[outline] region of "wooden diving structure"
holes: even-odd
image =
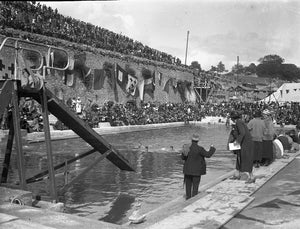
[[[15,140],[19,178],[19,189],[27,190],[27,183],[32,183],[40,181],[47,177],[49,181],[50,194],[53,201],[58,201],[55,177],[56,177],[55,171],[62,168],[75,161],[96,152],[101,155],[97,158],[79,174],[69,182],[65,178],[65,185],[59,191],[64,191],[76,181],[90,170],[100,161],[106,158],[121,170],[130,171],[134,171],[133,166],[115,149],[103,138],[83,121],[50,91],[45,85],[45,79],[47,70],[52,69],[59,71],[65,71],[69,66],[69,54],[63,49],[51,46],[9,37],[4,37],[0,46],[0,81],[0,116],[7,110],[9,123],[9,134],[7,142],[0,183],[2,185],[7,183],[8,172],[10,165],[10,160],[12,152],[13,142]],[[20,120],[19,101],[20,97],[30,97],[41,104],[42,110],[47,157],[48,169],[27,179],[26,172],[22,143]],[[53,160],[49,122],[49,111],[84,140],[93,147],[93,149],[56,166],[53,165]],[[36,59],[40,60],[36,67],[27,66],[23,51],[30,52],[31,55],[35,55]],[[56,54],[65,57],[64,64],[60,62],[58,66],[53,65]],[[28,80],[31,76],[35,85],[31,81],[25,88],[23,83],[24,79]],[[12,71],[9,77],[7,70]],[[1,55],[2,50],[6,55]],[[29,75],[26,79],[25,72]],[[44,48],[44,52],[40,51]],[[42,75],[38,72],[42,71]],[[6,70],[5,75],[3,70]]]

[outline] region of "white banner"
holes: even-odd
[[[128,79],[126,87],[126,92],[132,95],[133,97],[135,94],[135,93],[138,81],[137,78],[134,77],[128,74]]]

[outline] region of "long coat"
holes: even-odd
[[[236,127],[238,135],[237,134],[236,140],[241,146],[241,159],[240,172],[252,172],[253,168],[253,160],[254,154],[252,137],[249,130],[247,126],[242,120],[238,119],[236,122]]]
[[[197,144],[198,143],[194,141],[193,140],[188,153],[186,157],[183,153],[182,155],[182,159],[185,160],[184,166],[183,169],[183,173],[186,175],[200,176],[206,174],[206,166],[205,157],[209,158],[210,157],[211,157],[216,150],[214,147],[210,147],[209,151],[207,151],[202,147]]]

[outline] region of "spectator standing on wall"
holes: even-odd
[[[71,101],[71,106],[72,110],[76,111],[76,99],[74,96]]]
[[[78,97],[76,101],[75,108],[77,114],[82,114],[82,103],[80,97]]]

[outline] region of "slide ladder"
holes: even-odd
[[[89,126],[72,111],[49,90],[45,86],[45,93],[47,101],[48,110],[61,121],[72,130],[79,136],[88,143],[96,150],[103,155],[106,151],[111,150],[111,153],[105,157],[115,165],[122,170],[130,171],[134,171],[133,167],[129,163],[126,158],[125,158],[115,149],[103,138],[95,131]],[[26,93],[22,96],[26,96],[34,98],[37,102],[42,103],[41,98],[38,93],[29,93],[23,92]]]

